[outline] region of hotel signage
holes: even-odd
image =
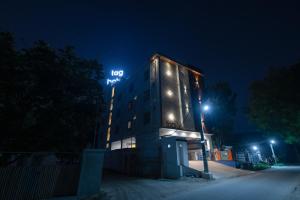
[[[111,78],[108,78],[107,81],[107,85],[114,85],[115,83],[120,81],[124,74],[124,71],[122,70],[112,70],[111,73]]]

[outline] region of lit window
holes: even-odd
[[[175,119],[175,117],[173,113],[169,113],[168,115],[168,119],[171,121],[174,121]]]
[[[137,96],[136,97],[135,95],[134,100],[137,100]]]
[[[136,148],[136,141],[135,137],[132,137],[124,139],[122,141],[122,149],[131,148]]]
[[[171,90],[167,90],[167,92],[166,92],[168,96],[171,96],[169,97],[173,96],[173,92]]]
[[[112,87],[112,96],[111,97],[113,98],[115,94],[115,87]]]
[[[109,118],[108,125],[111,125],[112,117],[112,112],[109,113]]]
[[[119,140],[120,141],[115,141],[111,143],[111,150],[121,149],[121,141]]]
[[[110,110],[111,112],[114,107],[113,101],[112,103],[111,101],[109,110]]]
[[[106,148],[109,148],[109,143],[107,143],[106,146]]]
[[[136,115],[134,115],[133,118],[133,120],[136,120]]]
[[[128,121],[128,129],[131,129],[132,125],[131,121]]]
[[[111,129],[110,126],[107,130],[107,141],[110,141],[110,133]]]

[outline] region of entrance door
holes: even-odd
[[[178,145],[179,159],[179,165],[184,165],[184,157],[183,152],[184,154],[182,144],[180,144]]]

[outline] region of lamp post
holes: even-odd
[[[273,145],[274,144],[276,143],[275,140],[270,140],[270,146],[272,154],[272,156],[274,160],[275,164],[277,164],[277,160],[274,152]]]
[[[203,164],[204,170],[202,176],[207,179],[213,179],[212,174],[209,173],[208,163],[207,158],[205,146],[204,129],[204,110],[206,113],[209,109],[209,106],[207,105],[202,106],[202,92],[203,92],[200,86],[200,82],[199,81],[200,78],[197,74],[195,77],[195,84],[196,88],[198,91],[198,97],[200,120],[200,125],[201,127],[199,131],[200,133],[200,143],[202,151],[203,159]]]
[[[262,161],[262,159],[258,146],[254,145],[253,147],[252,145],[252,148],[254,151],[259,161]]]
[[[209,171],[207,157],[205,145],[204,128],[204,110],[206,113],[209,109],[209,106],[207,105],[201,106],[201,101],[199,101],[200,107],[201,125],[201,129],[200,133],[201,139],[200,138],[202,152],[203,158],[204,174],[205,178],[210,179],[212,178],[212,176]]]

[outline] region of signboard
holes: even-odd
[[[113,85],[118,82],[120,81],[124,74],[124,71],[122,70],[112,70],[111,73],[111,78],[108,78],[106,82],[108,86],[109,85]]]

